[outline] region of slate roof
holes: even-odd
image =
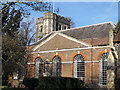
[[[65,31],[61,31],[61,33],[65,34],[74,38],[81,40],[81,39],[94,38],[102,38],[110,36],[109,35],[110,28],[111,29],[113,29],[113,26],[111,22],[109,22],[107,23],[99,24],[87,26],[82,27],[78,28],[76,28],[69,30]]]
[[[36,45],[40,43],[52,35],[52,34],[57,33],[62,33],[71,37],[75,38],[79,40],[91,38],[100,38],[109,37],[109,33],[110,29],[112,29],[116,26],[111,22],[108,22],[104,23],[97,24],[86,26],[75,28],[70,29],[66,30],[56,31],[52,32],[41,39],[37,42],[32,45]]]

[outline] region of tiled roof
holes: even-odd
[[[52,34],[57,33],[62,33],[66,35],[74,38],[79,40],[91,38],[93,39],[93,38],[97,39],[95,38],[100,38],[109,37],[109,33],[110,29],[113,29],[115,27],[113,23],[111,22],[108,22],[104,23],[97,24],[86,26],[75,28],[70,29],[66,30],[56,31],[52,32],[41,39],[37,42],[32,45],[36,45],[40,43],[52,35]]]
[[[60,32],[67,35],[77,39],[79,40],[83,39],[92,38],[102,38],[110,36],[109,35],[109,33],[110,29],[114,29],[113,28],[112,22],[108,22],[108,23],[97,24],[95,25],[85,26],[77,28],[71,29],[72,30],[60,31]]]

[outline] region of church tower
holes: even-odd
[[[36,35],[35,40],[36,42],[43,36],[50,33],[50,32],[54,31],[65,30],[70,28],[71,23],[71,19],[64,17],[61,16],[51,12],[46,12],[48,13],[44,13],[44,17],[37,18],[36,21]]]

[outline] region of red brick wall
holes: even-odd
[[[85,79],[87,84],[88,82],[90,83],[92,78],[93,82],[98,83],[99,77],[99,62],[92,63],[90,62],[86,62],[85,65],[85,71],[86,69],[85,74],[86,72],[85,76],[86,75]],[[90,60],[95,61],[100,61],[98,60],[101,53],[102,52],[106,49],[110,49],[108,48],[96,48],[98,49],[94,49],[90,50],[92,49],[80,50],[79,49],[80,53],[83,53],[85,55],[86,59],[86,61],[92,61]],[[72,63],[63,63],[62,66],[63,64],[62,69],[62,76],[65,77],[73,77],[73,67]],[[72,51],[68,51],[56,52],[63,57],[61,57],[63,60],[63,62],[70,61],[71,61],[73,57],[77,52],[79,50],[77,50]],[[43,53],[39,54],[41,57],[42,55],[43,60],[47,58],[51,61],[52,61],[52,57],[57,53],[55,52],[51,52],[53,53]],[[33,54],[32,57],[33,55],[33,60],[30,62],[34,61],[34,57],[35,59],[37,55],[38,56],[38,54]],[[30,71],[33,72],[34,72],[34,68],[33,65],[31,65],[32,67]],[[34,77],[34,73],[32,73],[31,72],[30,77]]]
[[[94,48],[92,49],[77,50],[67,51],[61,51],[57,52],[58,54],[61,58],[63,62],[65,62],[69,61],[73,62],[72,60],[77,53],[79,51],[84,57],[85,59],[86,57],[86,61],[99,61],[99,58],[102,53],[100,52],[102,52],[106,49],[110,50],[108,49],[110,48]],[[86,47],[82,45],[67,39],[61,36],[57,35],[57,36],[53,38],[46,43],[42,46],[37,49],[36,51],[52,50],[56,50],[56,48],[59,49],[66,49],[71,48]],[[99,62],[93,62],[95,63],[90,62],[86,62],[85,65],[85,82],[87,83],[91,83],[93,81],[94,83],[98,83],[99,77]],[[73,77],[73,64],[71,63],[62,63],[62,77]],[[53,58],[56,54],[56,52],[48,52],[46,53],[39,53],[39,55],[43,60],[47,58],[47,60],[48,58],[51,62]],[[94,45],[101,44],[105,44],[107,43],[108,45],[108,38],[102,38],[98,39],[94,39],[93,41],[89,40],[88,41],[86,40],[85,42],[93,43]],[[34,62],[37,57],[38,57],[38,53],[34,54],[31,54],[31,59],[29,59],[29,62]],[[35,68],[34,65],[32,65],[31,72],[30,76],[33,77],[34,77]]]
[[[115,37],[114,43],[115,42],[116,42],[120,41],[120,29],[119,31]]]
[[[105,38],[98,38],[94,39],[96,38],[90,39],[84,39],[80,41],[82,41],[96,46],[97,45],[102,45],[109,44],[109,38],[107,37]]]
[[[59,35],[56,35],[56,36],[47,42],[36,50],[36,51],[40,50],[38,51],[50,50],[61,49],[65,48],[63,49],[72,48],[85,47],[85,46],[76,42],[70,40]]]

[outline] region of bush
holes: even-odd
[[[30,89],[28,90],[34,90],[36,86],[37,88],[38,84],[38,79],[32,78],[26,78],[23,80],[23,84],[27,87]]]
[[[8,88],[8,86],[0,86],[0,88]]]
[[[78,78],[74,78],[60,77],[41,77],[40,79],[39,77],[39,82],[38,89],[44,89],[48,88],[46,89],[51,88],[83,88],[84,84],[84,82],[80,80],[76,79]]]
[[[120,78],[116,79],[115,80],[115,88],[116,90],[120,90]]]

